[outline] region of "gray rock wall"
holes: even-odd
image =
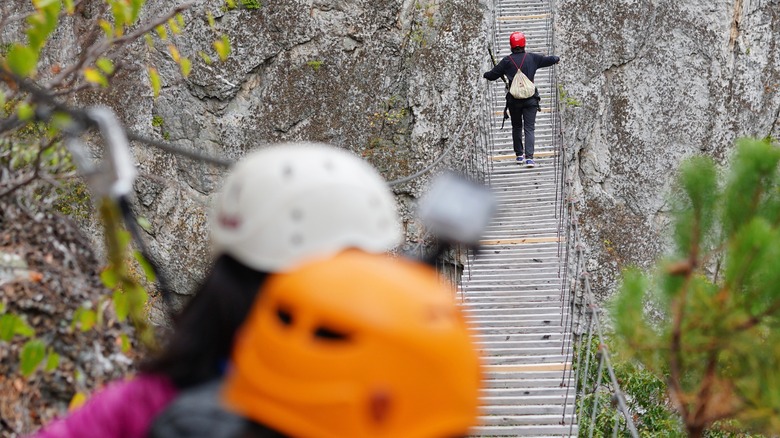
[[[780,0],[608,0],[596,2],[581,0],[557,0],[556,49],[561,58],[558,78],[567,95],[563,119],[568,156],[575,168],[587,241],[590,251],[589,266],[603,296],[615,289],[619,269],[630,264],[648,267],[668,241],[666,192],[679,160],[696,153],[707,153],[724,164],[728,159],[737,136],[780,137]]]

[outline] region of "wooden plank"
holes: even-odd
[[[509,154],[505,155],[496,155],[491,157],[491,161],[496,161],[513,160],[517,157],[513,154]],[[546,152],[539,152],[534,154],[534,158],[547,157],[551,157],[556,155],[554,151],[550,151]]]
[[[546,371],[559,371],[568,370],[572,365],[568,363],[554,363],[550,364],[533,364],[511,365],[489,365],[484,367],[484,371],[487,373],[504,372],[523,372]]]
[[[497,20],[502,21],[510,21],[527,20],[545,18],[549,17],[550,15],[548,12],[543,14],[527,15],[523,15],[507,16],[497,17]]]
[[[551,108],[543,108],[537,112],[544,113],[551,113],[553,112]],[[495,111],[494,114],[495,115],[503,116],[503,111]]]
[[[506,239],[484,240],[480,241],[480,245],[496,245],[519,244],[539,243],[556,242],[560,241],[560,237],[541,237],[539,238],[526,238],[510,239]]]

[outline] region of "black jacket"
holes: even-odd
[[[491,81],[499,79],[502,75],[506,76],[510,85],[517,71],[515,64],[519,67],[529,80],[534,81],[535,74],[538,69],[551,66],[559,62],[560,58],[556,56],[545,56],[537,53],[529,52],[514,53],[503,58],[493,69],[483,74],[483,77]],[[533,99],[540,100],[538,88],[533,96],[524,100]],[[507,91],[507,100],[523,100],[525,99],[515,99]]]

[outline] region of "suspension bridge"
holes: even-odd
[[[537,114],[535,159],[538,167],[518,166],[512,146],[511,127],[501,128],[506,91],[502,80],[491,83],[489,91],[489,170],[486,178],[498,201],[498,210],[482,241],[482,251],[470,256],[460,284],[458,296],[466,313],[477,328],[476,336],[487,366],[481,425],[473,432],[473,436],[576,436],[575,395],[572,375],[571,337],[566,332],[570,306],[564,304],[564,259],[562,249],[566,236],[561,234],[562,163],[557,125],[556,96],[554,68],[538,70],[534,81],[542,99],[542,110]],[[527,37],[527,51],[548,54],[552,52],[552,11],[548,0],[503,0],[495,3],[493,46],[498,54],[509,54],[509,34],[521,30]]]
[[[609,351],[604,341],[596,303],[591,293],[578,226],[576,202],[572,197],[572,181],[568,175],[562,128],[559,115],[558,88],[554,67],[536,71],[535,82],[541,97],[541,111],[537,114],[535,159],[538,167],[530,168],[516,163],[510,127],[501,129],[506,91],[503,81],[490,82],[483,113],[487,165],[482,176],[498,200],[497,212],[481,241],[481,251],[469,254],[458,287],[457,297],[473,325],[486,367],[480,423],[472,432],[472,437],[546,437],[593,436],[599,407],[597,393],[608,394],[614,404],[612,436],[638,436],[610,362]],[[553,55],[555,13],[552,0],[496,0],[493,4],[493,28],[491,43],[497,54],[509,54],[509,34],[521,30],[527,37],[527,51]],[[585,341],[575,354],[574,347],[580,337]],[[582,431],[581,415],[590,420]],[[593,349],[595,332],[598,348]]]

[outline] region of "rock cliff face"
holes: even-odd
[[[607,0],[595,3],[582,0],[558,0],[556,21],[557,53],[561,58],[558,79],[567,95],[563,119],[568,156],[575,168],[587,240],[591,253],[588,263],[602,294],[609,294],[616,285],[618,270],[629,264],[648,266],[668,240],[666,192],[679,160],[696,153],[707,153],[723,164],[728,160],[735,138],[743,136],[780,137],[780,0]]]
[[[147,98],[138,103],[138,129],[150,130],[155,119],[157,134],[179,144],[216,155],[239,158],[243,153],[266,143],[300,140],[322,141],[350,149],[367,158],[390,180],[407,175],[433,160],[452,140],[466,145],[464,138],[449,138],[465,122],[473,133],[477,114],[462,110],[480,92],[472,85],[479,74],[478,54],[483,13],[479,2],[330,0],[265,2],[257,9],[213,10],[219,30],[228,34],[233,51],[228,62],[197,66],[189,79],[181,82],[174,71],[165,72],[164,92],[157,101]],[[176,290],[187,291],[201,274],[206,257],[205,209],[207,198],[218,186],[222,173],[202,164],[149,154],[140,160],[147,176],[139,181],[138,196],[147,217],[153,218],[157,248],[177,278]],[[184,47],[207,49],[213,36],[201,17],[214,2],[198,2],[188,15],[190,24],[181,38]],[[408,221],[410,204],[423,186],[420,180],[397,189],[398,199]],[[175,67],[161,52],[154,52],[156,64]],[[413,226],[409,227],[408,240],[418,239]],[[150,175],[167,175],[164,181]]]

